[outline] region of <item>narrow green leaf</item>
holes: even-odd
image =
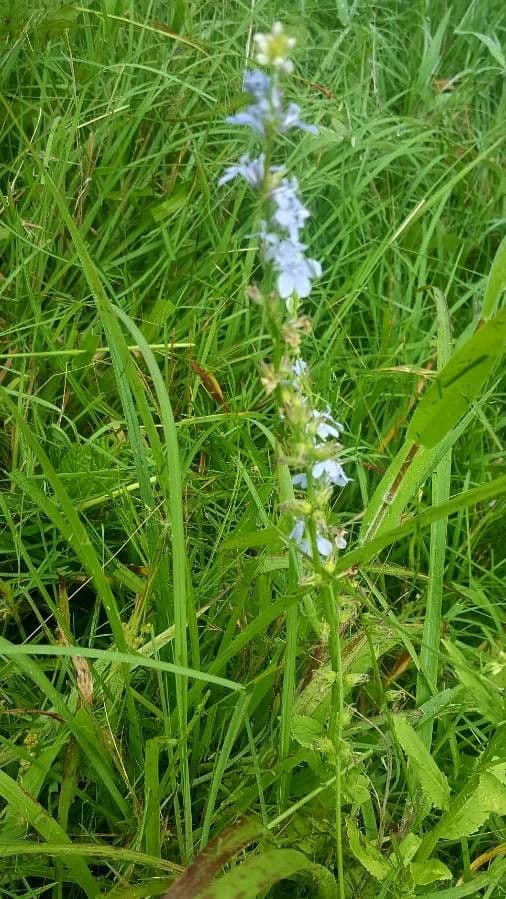
[[[41,655],[45,656],[70,657],[80,656],[92,659],[99,659],[112,664],[124,663],[130,665],[134,668],[138,666],[167,672],[187,678],[192,678],[238,691],[244,690],[243,686],[233,681],[203,672],[169,663],[139,654],[96,649],[85,647],[36,644],[12,644],[0,637],[0,654],[8,658],[12,658]]]
[[[335,574],[339,573],[371,559],[382,549],[398,541],[411,533],[419,531],[436,521],[469,506],[497,497],[506,491],[506,475],[479,487],[466,491],[452,498],[446,503],[425,510],[417,515],[412,517],[403,524],[378,536],[364,544],[339,557],[334,570]]]
[[[407,756],[414,773],[423,791],[437,809],[447,809],[449,804],[449,787],[446,777],[440,770],[422,740],[404,716],[395,716],[394,721],[395,732],[400,744]]]
[[[238,698],[236,706],[233,712],[220,750],[217,754],[205,808],[204,818],[201,831],[200,848],[203,849],[208,841],[211,826],[216,804],[229,757],[246,714],[248,705],[252,696],[246,692]]]
[[[464,416],[488,379],[506,347],[506,309],[503,309],[476,331],[453,355],[419,402],[408,428],[407,438],[419,445],[434,447]]]
[[[420,669],[417,675],[417,689],[416,694],[418,706],[423,705],[436,691],[437,687],[444,573],[446,561],[447,531],[447,518],[442,518],[431,525],[430,540],[429,575],[427,587],[426,605],[422,643],[420,654]],[[439,290],[433,290],[437,308],[438,332],[438,371],[445,367],[451,356],[451,329],[448,309],[444,295]],[[448,501],[450,493],[452,458],[452,450],[450,446],[432,474],[432,504],[436,506]],[[433,721],[429,720],[420,725],[420,738],[429,750],[432,741]]]
[[[47,842],[11,841],[0,842],[0,856],[47,855],[64,860],[69,859],[79,860],[80,858],[103,859],[110,862],[119,863],[123,862],[131,864],[153,868],[179,875],[182,870],[181,866],[164,859],[155,858],[138,851],[115,846],[113,844],[73,842],[64,833],[63,838],[57,840],[53,839]]]
[[[482,312],[482,318],[486,320],[490,319],[495,313],[499,306],[502,293],[506,287],[506,235],[500,245],[493,261],[487,282],[483,303]]]

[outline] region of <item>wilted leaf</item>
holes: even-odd
[[[242,849],[254,840],[258,838],[263,831],[262,825],[254,818],[245,819],[241,817],[236,823],[209,842],[203,851],[199,853],[191,864],[164,895],[162,899],[195,899],[221,869],[228,862]]]
[[[184,899],[254,899],[275,884],[284,879],[299,875],[309,878],[317,883],[319,898],[324,899],[336,899],[336,883],[330,872],[322,866],[313,864],[300,851],[274,849],[250,856],[243,863],[236,866],[201,892],[190,895],[184,894]],[[170,890],[166,899],[173,899]]]

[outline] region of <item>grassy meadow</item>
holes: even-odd
[[[0,0],[0,857],[0,896],[57,899],[176,899],[506,897],[506,530],[505,409],[500,356],[505,342],[504,158],[506,129],[504,6],[499,0],[100,0]],[[224,121],[244,104],[242,79],[253,32],[266,30],[279,18],[298,41],[286,91],[319,134],[288,132],[276,151],[311,211],[306,241],[324,269],[304,307],[313,325],[302,346],[315,393],[343,425],[343,459],[351,482],[332,496],[332,521],[348,533],[333,570],[298,579],[280,498],[288,488],[276,448],[282,423],[260,377],[271,350],[264,312],[246,288],[260,279],[254,195],[238,182],[217,186],[224,169],[255,145],[245,131]]]

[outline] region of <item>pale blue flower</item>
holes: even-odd
[[[333,550],[333,545],[329,539],[320,534],[317,534],[316,539],[317,547],[318,551],[322,557],[327,558],[332,554]]]
[[[346,486],[349,481],[339,461],[335,459],[327,459],[315,463],[311,469],[312,477],[317,481],[323,480],[324,482],[342,487]],[[306,473],[302,472],[292,476],[292,485],[303,490],[307,489],[308,481]]]
[[[243,87],[244,91],[251,94],[255,99],[260,100],[267,98],[268,96],[271,85],[271,78],[264,72],[255,68],[255,70],[247,70],[244,75]]]
[[[258,189],[262,186],[265,175],[265,154],[261,153],[256,159],[251,159],[248,154],[244,154],[240,157],[239,162],[226,168],[218,182],[219,187],[237,177],[241,177],[254,189]]]
[[[270,197],[273,202],[275,207],[272,219],[279,227],[286,230],[289,236],[292,241],[298,241],[300,232],[303,227],[306,220],[310,215],[309,211],[304,207],[297,194],[298,188],[297,178],[293,177],[289,179],[285,178],[270,192]]]
[[[325,440],[329,437],[336,439],[339,439],[341,433],[344,429],[340,423],[334,420],[330,414],[330,410],[328,408],[326,411],[316,410],[312,410],[312,417],[318,421],[316,429],[316,434],[320,439]]]
[[[305,523],[304,519],[297,519],[293,528],[290,534],[290,538],[296,542],[302,552],[309,556],[313,555],[310,541],[304,537],[305,529]],[[328,558],[332,553],[334,548],[332,542],[317,531],[316,538],[317,549],[320,555],[324,558]]]
[[[312,475],[317,480],[324,480],[331,484],[343,487],[347,484],[349,480],[346,476],[342,467],[338,460],[334,459],[327,459],[316,463],[312,469]]]
[[[308,364],[303,359],[299,357],[293,362],[292,366],[292,370],[294,374],[297,378],[306,377],[308,370]]]
[[[279,89],[265,73],[258,70],[254,70],[246,73],[244,77],[244,90],[253,96],[255,102],[234,115],[226,117],[226,121],[230,124],[245,125],[250,127],[261,136],[265,136],[268,130],[273,130],[279,133],[284,133],[292,128],[296,128],[313,133],[318,133],[318,129],[313,125],[306,124],[300,118],[300,108],[297,104],[291,103],[284,110],[282,94]]]
[[[250,127],[261,136],[265,136],[265,114],[259,106],[249,106],[244,110],[239,112],[234,115],[226,117],[225,121],[229,124],[243,125]]]
[[[321,276],[322,270],[320,263],[316,260],[305,258],[304,251],[308,248],[305,244],[286,238],[281,238],[276,234],[263,230],[260,234],[262,239],[265,259],[272,264],[277,275],[277,288],[280,295],[283,299],[289,299],[295,292],[301,299],[310,295],[312,285],[310,281]]]
[[[289,536],[293,540],[300,546],[301,542],[302,542],[305,528],[305,523],[304,519],[296,519],[294,526]]]
[[[279,119],[278,129],[282,134],[292,128],[296,128],[314,134],[319,134],[318,128],[314,125],[303,122],[300,117],[300,107],[294,103],[290,103]]]
[[[307,378],[308,370],[308,365],[302,358],[298,358],[292,363],[293,381],[294,387],[298,390],[302,389],[301,379]]]

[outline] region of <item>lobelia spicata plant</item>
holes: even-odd
[[[323,407],[314,400],[308,366],[301,354],[302,339],[311,329],[310,320],[303,310],[303,301],[310,295],[314,281],[322,276],[321,262],[308,256],[302,233],[310,213],[300,199],[297,179],[287,174],[283,166],[272,164],[277,139],[292,128],[317,134],[316,126],[303,122],[298,104],[285,103],[281,87],[283,75],[292,73],[293,64],[288,55],[296,42],[284,33],[281,23],[275,23],[270,34],[256,34],[256,63],[268,67],[269,73],[257,69],[244,73],[244,88],[251,100],[247,107],[226,119],[229,124],[250,127],[261,146],[257,156],[245,154],[220,177],[220,185],[242,178],[258,197],[261,214],[258,228],[252,236],[258,238],[264,275],[262,286],[250,285],[248,292],[251,298],[262,305],[272,344],[272,359],[262,366],[262,382],[267,393],[275,398],[279,414],[279,477],[282,495],[278,510],[291,516],[291,524],[287,530],[289,553],[288,587],[305,586],[301,596],[306,614],[322,643],[328,643],[331,670],[328,683],[331,694],[330,713],[322,749],[334,771],[336,866],[340,899],[344,898],[343,838],[341,813],[343,798],[342,771],[347,750],[344,741],[345,717],[341,644],[342,608],[332,576],[338,551],[346,547],[345,531],[330,522],[330,504],[335,487],[345,487],[348,482],[340,457],[342,427],[327,406]],[[287,613],[285,662],[281,702],[280,759],[289,756],[292,737],[298,625],[298,605],[292,604]],[[279,809],[285,808],[289,798],[289,775],[282,775],[279,786]],[[324,615],[323,621],[310,592],[319,589]]]
[[[313,569],[323,566],[330,573],[337,551],[346,547],[345,531],[329,524],[329,504],[335,487],[345,487],[348,482],[339,455],[342,425],[334,419],[329,408],[318,408],[312,398],[308,366],[301,356],[300,348],[303,335],[311,329],[309,317],[302,312],[302,301],[310,295],[313,284],[322,274],[321,262],[308,256],[302,233],[310,213],[300,199],[297,178],[287,174],[284,167],[271,162],[277,139],[292,128],[315,134],[319,129],[302,121],[300,107],[294,103],[285,104],[281,83],[283,75],[294,71],[289,54],[296,41],[284,33],[283,26],[277,21],[269,34],[256,34],[256,62],[269,68],[269,74],[258,69],[245,71],[244,90],[252,99],[247,107],[226,119],[227,123],[250,127],[261,144],[261,150],[256,157],[244,153],[237,163],[228,167],[219,180],[220,186],[240,177],[258,195],[261,211],[260,226],[253,236],[258,238],[265,275],[264,289],[249,287],[250,296],[264,306],[273,348],[272,362],[263,365],[262,382],[267,392],[276,396],[282,427],[282,461],[288,465],[298,497],[283,504],[282,511],[291,512],[293,519],[290,538]]]

